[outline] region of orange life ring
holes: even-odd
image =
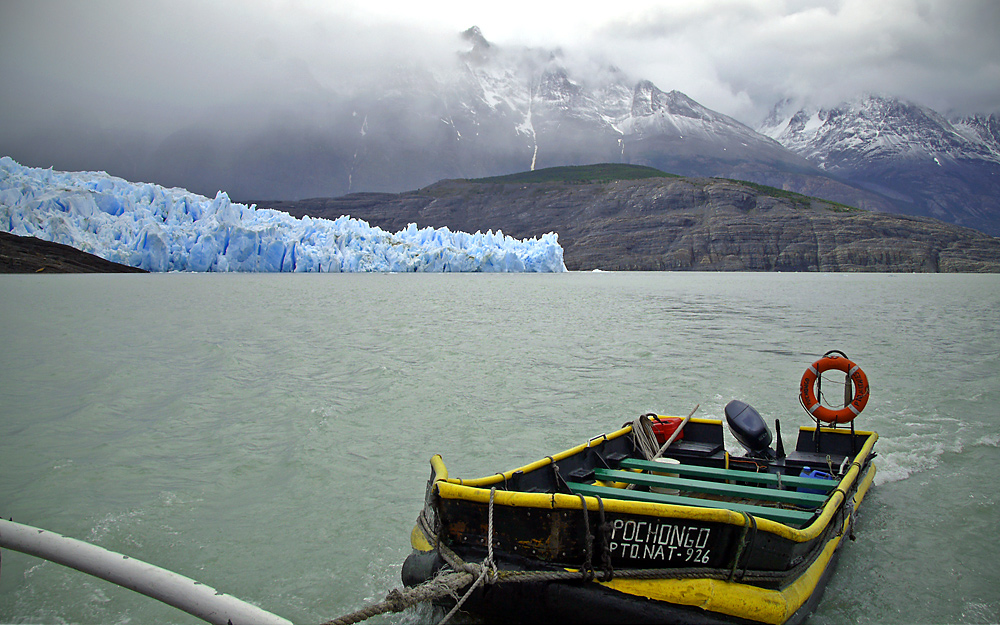
[[[869,398],[869,385],[867,377],[860,367],[846,357],[842,357],[835,354],[828,354],[811,365],[803,374],[800,386],[800,400],[807,411],[819,420],[828,423],[849,423],[864,409]],[[853,382],[854,394],[851,402],[839,410],[833,410],[821,405],[817,398],[814,385],[822,372],[834,369],[839,370],[848,374]]]

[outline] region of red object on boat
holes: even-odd
[[[662,445],[674,432],[684,419],[677,417],[652,417],[650,422],[657,439],[658,443]],[[684,433],[682,429],[678,436],[675,440],[682,440]]]

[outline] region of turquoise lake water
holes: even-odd
[[[878,430],[878,477],[859,514],[856,542],[849,543],[812,623],[996,623],[1000,611],[1000,275],[624,273],[572,273],[558,275],[216,275],[182,274],[0,277],[0,516],[80,538],[186,575],[299,623],[318,623],[360,608],[396,587],[434,452],[442,454],[452,476],[479,477],[519,466],[582,442],[649,411],[683,416],[700,403],[699,416],[720,418],[729,399],[747,400],[769,419],[781,417],[786,448],[793,447],[796,426],[809,423],[796,398],[803,370],[830,348],[844,351],[866,371],[873,390],[857,427]],[[75,571],[4,549],[0,574],[0,623],[198,623],[183,612]],[[419,624],[433,615],[424,609],[368,621]]]

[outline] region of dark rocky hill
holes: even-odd
[[[340,197],[260,203],[299,216],[335,218],[346,214],[395,233],[410,223],[470,232],[498,229],[516,238],[534,237],[552,231],[557,232],[570,270],[870,271],[875,272],[1000,272],[1000,239],[933,219],[866,211],[765,186],[717,178],[685,178],[626,165],[554,168],[509,176],[471,180],[445,180],[416,191],[401,193],[357,193]]]
[[[0,231],[0,273],[124,273],[129,272],[146,273],[144,270],[112,262],[69,246],[46,241],[32,237],[23,237]]]

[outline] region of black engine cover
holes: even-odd
[[[772,441],[772,435],[765,422],[758,412],[751,406],[745,402],[738,400],[733,400],[726,405],[725,410],[726,418],[731,431],[743,447],[749,451],[751,456],[766,458],[774,458],[774,453],[770,448]]]

